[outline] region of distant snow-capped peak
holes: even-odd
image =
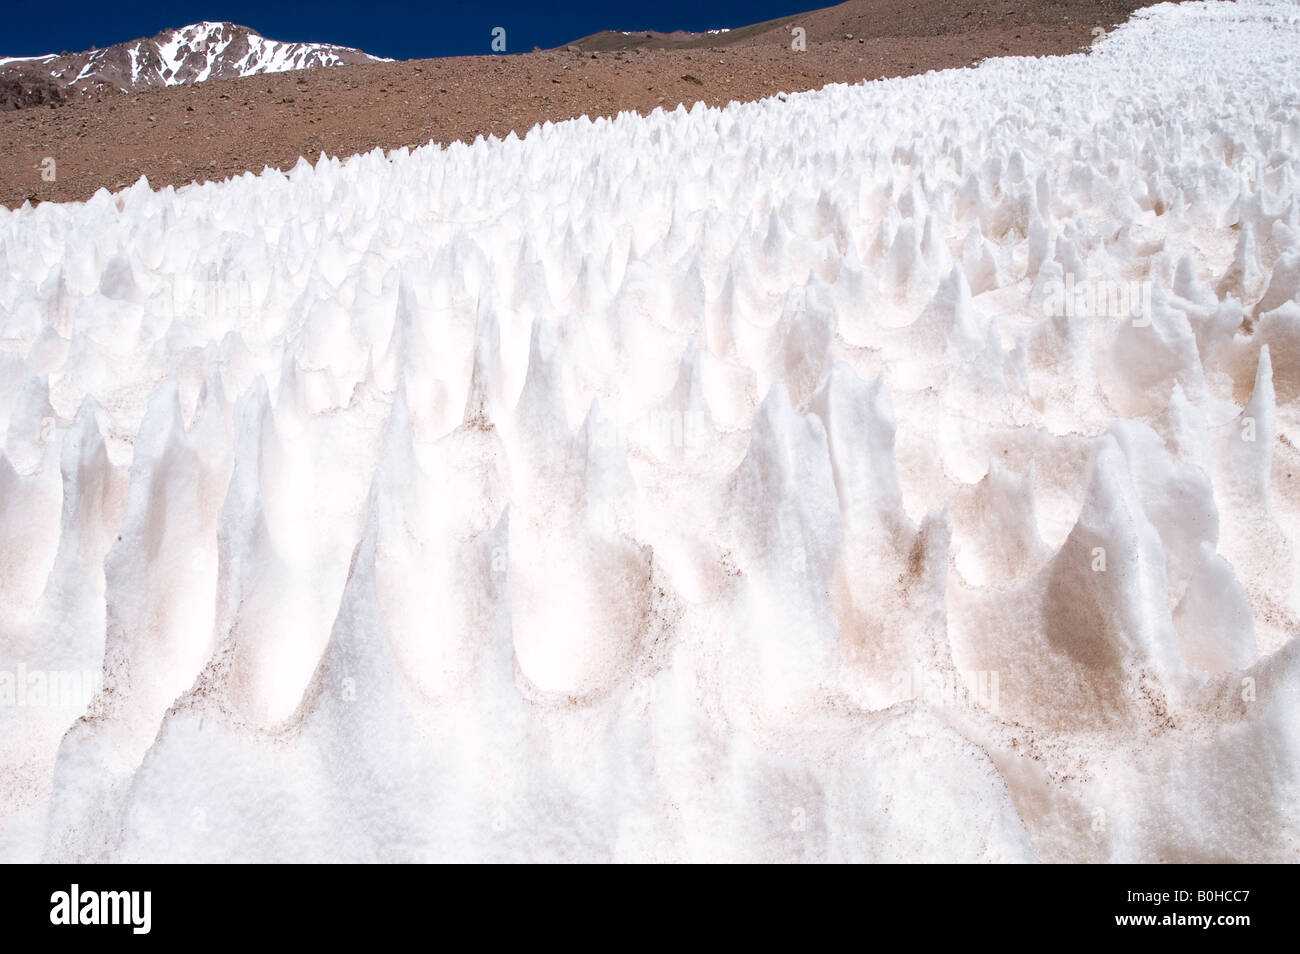
[[[33,74],[48,78],[59,85],[83,91],[111,87],[127,91],[259,74],[332,66],[388,61],[352,48],[322,43],[285,42],[267,39],[250,28],[227,22],[205,21],[144,38],[79,53],[64,53],[33,57],[0,58],[0,74]]]
[[[137,68],[141,73],[152,67],[165,86],[216,78],[280,72],[324,66],[335,66],[353,63],[386,61],[355,49],[330,44],[282,42],[265,38],[248,28],[225,22],[204,22],[161,34],[149,40],[136,41]],[[150,62],[150,50],[157,50],[157,63]]]

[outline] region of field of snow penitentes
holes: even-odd
[[[1300,5],[1245,1],[1149,8],[1077,57],[991,60],[979,67],[732,105],[546,126],[520,138],[337,159],[174,191],[136,187],[82,203],[0,211],[0,851],[5,860],[607,860],[1300,861],[1300,542]]]

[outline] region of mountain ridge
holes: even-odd
[[[245,76],[335,66],[392,61],[337,44],[270,40],[251,28],[227,21],[203,21],[109,46],[73,53],[48,54],[32,57],[0,57],[0,110],[61,103],[83,96],[109,92],[128,92]]]

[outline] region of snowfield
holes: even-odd
[[[1147,9],[1082,56],[1022,60],[728,106],[542,126],[524,137],[337,159],[174,191],[136,187],[86,202],[0,212],[0,857],[6,860],[591,860],[1300,861],[1300,628],[1296,530],[1300,525],[1300,5],[1245,0]]]

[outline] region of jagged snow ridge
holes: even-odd
[[[31,62],[47,62],[57,58],[59,54],[48,54],[46,55],[27,57],[0,57],[0,66],[12,63]]]
[[[225,860],[570,859],[1297,861],[1300,840],[1300,669],[1295,630],[1300,372],[1299,31],[1290,3],[1156,6],[1078,57],[1026,59],[733,106],[541,126],[526,137],[335,160],[176,191],[136,187],[76,204],[0,211],[0,525],[0,670],[103,670],[104,687],[87,710],[0,707],[0,853],[7,859]],[[1150,282],[1148,321],[1044,305],[1065,282]]]
[[[126,55],[130,66],[129,88],[181,85],[205,80],[344,65],[344,54],[370,62],[393,62],[352,48],[329,44],[271,40],[230,23],[203,21],[131,43],[90,51],[82,64],[79,54],[74,65],[55,70],[52,75],[59,79],[68,79],[67,73],[77,70],[71,81],[75,83],[109,73],[119,50]],[[61,58],[56,53],[43,56],[0,58],[0,65],[16,63],[48,64]],[[222,61],[228,49],[238,40],[246,40],[247,49],[242,56]]]
[[[231,29],[226,23],[203,21],[174,31],[169,39],[158,47],[161,58],[160,75],[166,85],[178,85],[185,82],[200,82],[209,78],[214,65],[234,39]],[[361,51],[329,44],[273,41],[254,33],[247,36],[249,48],[245,55],[229,65],[228,75],[250,75],[282,72],[317,67],[339,66],[344,63],[339,51],[357,53]],[[191,50],[203,51],[207,61],[191,81],[182,69]],[[373,62],[392,62],[388,59],[366,55]]]

